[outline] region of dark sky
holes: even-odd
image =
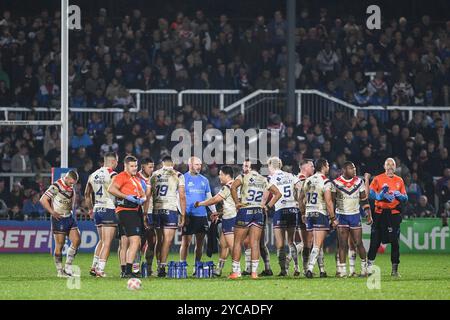
[[[190,15],[198,8],[202,8],[209,16],[216,17],[224,11],[234,18],[238,17],[243,20],[252,19],[260,12],[270,13],[277,9],[284,9],[285,1],[281,0],[260,0],[256,1],[250,0],[72,0],[71,4],[80,5],[81,9],[96,12],[102,7],[107,8],[110,16],[121,16],[131,8],[143,8],[144,15],[154,18],[161,16],[173,17],[180,10]],[[367,6],[371,4],[379,4],[385,18],[405,16],[416,22],[424,14],[430,14],[434,20],[443,21],[450,20],[450,0],[383,0],[379,1],[373,0],[297,0],[297,12],[303,7],[308,6],[312,15],[318,14],[320,7],[327,7],[331,16],[344,16],[351,13],[359,20],[364,19]],[[45,8],[53,10],[59,8],[60,0],[0,0],[0,12],[7,8],[18,14],[34,14]]]

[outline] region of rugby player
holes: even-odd
[[[40,202],[44,208],[51,216],[51,226],[55,242],[54,257],[58,277],[64,277],[73,276],[72,264],[80,244],[80,233],[78,228],[76,219],[73,215],[75,199],[75,192],[74,187],[79,179],[78,173],[73,170],[69,170],[66,174],[51,185],[40,198]],[[71,243],[67,250],[65,266],[62,266],[62,252],[66,239],[67,235]]]
[[[267,244],[265,234],[267,218],[267,212],[264,216],[264,223],[263,230],[261,234],[260,243],[260,255],[263,260],[264,264],[264,270],[258,276],[273,276],[273,272],[270,265],[270,253]],[[252,261],[251,256],[250,237],[249,235],[244,239],[245,269],[241,274],[243,276],[247,276],[251,275],[251,265]],[[251,162],[243,162],[242,169],[242,173],[245,175],[251,171]],[[263,203],[266,203],[268,198],[271,194],[263,194]]]
[[[212,198],[202,201],[196,201],[194,207],[215,205],[221,202],[223,203],[223,213],[219,216],[221,217],[222,231],[220,235],[220,251],[218,264],[214,274],[216,276],[221,276],[226,260],[230,252],[232,251],[234,242],[234,229],[237,211],[231,195],[231,186],[234,180],[233,181],[234,174],[231,166],[222,166],[219,172],[219,178],[222,185],[221,191]]]
[[[349,259],[349,275],[352,276],[356,276],[355,268],[357,255],[356,252],[356,247],[355,242],[351,236],[350,234],[349,241],[349,253],[348,251]],[[365,173],[364,176],[364,180],[366,195],[369,195],[370,189],[369,184],[370,186],[370,180],[371,174],[369,173]],[[362,218],[366,217],[365,215],[365,211],[361,207],[360,209],[360,213]],[[369,225],[373,222],[372,217],[371,217],[370,221],[367,216],[367,222],[365,223]]]
[[[297,255],[302,254],[303,268],[303,273],[306,274],[309,256],[312,246],[312,233],[306,230],[306,224],[303,222],[300,211],[297,220],[297,226],[295,235],[295,239],[297,251]],[[305,180],[314,174],[314,164],[313,160],[309,159],[304,159],[300,164],[300,172],[298,177],[300,182],[299,185],[299,191],[295,192],[298,200]]]
[[[276,202],[281,198],[281,194],[275,186],[267,181],[267,179],[261,175],[251,166],[251,171],[246,174],[238,176],[234,181],[231,187],[231,194],[237,211],[236,222],[234,232],[233,259],[232,272],[229,278],[234,279],[241,277],[240,262],[242,244],[248,234],[250,235],[251,257],[251,275],[252,279],[258,278],[257,272],[260,255],[260,239],[264,224],[264,215],[266,211],[273,207]],[[264,192],[268,190],[273,196],[268,204],[262,204]],[[246,159],[247,165],[252,166],[251,162]],[[238,196],[238,189],[240,186],[240,200]]]
[[[116,153],[109,152],[104,155],[103,166],[90,175],[85,190],[85,197],[88,208],[94,212],[94,219],[97,229],[99,237],[99,241],[96,247],[90,274],[99,277],[106,277],[104,270],[110,253],[111,243],[115,236],[118,223],[118,219],[115,210],[115,197],[108,192],[109,187],[113,177],[118,174],[114,171],[118,164],[118,158]],[[91,203],[94,198],[94,204]]]
[[[363,245],[362,238],[362,228],[360,212],[360,205],[364,209],[369,223],[371,223],[371,218],[370,207],[366,193],[364,181],[356,176],[356,167],[352,162],[348,161],[343,164],[343,174],[332,181],[332,186],[331,190],[334,201],[336,205],[336,216],[338,223],[339,259],[337,270],[337,277],[347,277],[346,267],[347,253],[349,249],[348,241],[354,242],[357,250],[361,259],[361,276],[367,276],[367,258],[366,251]]]
[[[153,200],[151,196],[151,188],[150,179],[153,173],[155,165],[153,159],[149,158],[145,158],[141,160],[141,169],[137,175],[144,183],[146,187],[146,196],[147,200],[142,207],[144,216],[143,218],[144,226],[144,239],[143,243],[141,247],[141,253],[145,258],[145,262],[143,262],[141,268],[147,276],[152,276],[152,267],[153,261],[155,254],[156,236],[155,227],[153,216]]]
[[[140,276],[133,271],[133,263],[137,255],[141,245],[142,221],[142,217],[139,213],[139,208],[146,200],[145,192],[140,179],[136,176],[138,169],[138,160],[133,156],[125,156],[124,163],[124,171],[114,176],[108,190],[112,195],[116,197],[116,212],[118,215],[119,224],[123,234],[127,237],[126,268],[123,277],[128,278]]]
[[[310,254],[306,276],[308,278],[312,278],[314,265],[315,265],[326,236],[330,229],[330,221],[333,228],[337,227],[337,221],[335,216],[331,191],[331,182],[327,177],[329,170],[329,165],[327,160],[322,158],[316,161],[316,173],[305,180],[300,197],[300,208],[303,220],[307,226],[307,230],[312,232],[313,236],[313,247]],[[326,277],[325,270],[320,270],[320,277]]]
[[[375,213],[373,216],[373,222],[371,232],[370,245],[368,255],[368,273],[372,272],[371,267],[373,266],[377,251],[381,243],[391,243],[391,257],[392,269],[391,276],[395,277],[399,277],[398,268],[400,261],[399,241],[400,231],[400,225],[402,221],[401,212],[401,205],[408,200],[403,179],[395,174],[396,164],[394,159],[389,158],[384,162],[385,173],[379,175],[375,177],[370,185],[370,199],[375,200]]]
[[[275,203],[275,213],[273,217],[273,229],[278,258],[281,271],[279,276],[288,276],[289,262],[292,258],[295,266],[294,276],[299,276],[298,265],[298,254],[296,246],[294,244],[294,234],[296,229],[299,210],[298,203],[295,198],[296,189],[300,183],[299,178],[289,173],[282,171],[282,161],[277,157],[268,158],[269,182],[277,187],[282,195],[281,199]],[[289,257],[286,256],[285,246],[286,238],[289,246]]]
[[[159,257],[160,264],[158,268],[158,277],[165,277],[166,273],[167,257],[177,229],[184,226],[185,222],[186,205],[185,182],[184,176],[173,168],[173,162],[170,156],[167,156],[162,159],[163,167],[154,172],[150,180],[151,192],[153,199],[153,217],[157,235],[157,245],[161,242],[161,252]],[[180,208],[180,221],[178,221],[178,199]]]

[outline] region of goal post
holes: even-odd
[[[69,0],[61,0],[61,45],[62,43],[61,52],[61,95],[60,120],[8,120],[8,110],[5,111],[5,119],[0,121],[0,126],[60,126],[61,159],[61,168],[68,168],[69,134],[69,93],[68,91],[69,87],[68,78],[69,56],[69,26],[68,22],[69,8]]]
[[[61,143],[61,168],[68,168],[69,131],[68,125],[69,113],[68,71],[69,63],[69,33],[68,18],[69,0],[61,0],[61,46],[62,44],[61,53],[61,123],[61,135],[60,139]]]

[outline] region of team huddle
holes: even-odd
[[[327,277],[324,264],[324,241],[332,229],[337,231],[336,277],[369,276],[380,242],[392,244],[392,275],[396,277],[399,262],[398,237],[401,219],[399,205],[407,200],[403,182],[395,173],[395,161],[389,158],[385,163],[386,173],[375,177],[370,185],[370,174],[365,174],[363,179],[356,176],[356,166],[351,162],[346,162],[341,169],[342,174],[334,180],[328,179],[329,163],[325,159],[301,161],[299,176],[281,170],[283,162],[277,157],[272,157],[267,161],[268,177],[261,175],[257,164],[249,160],[244,161],[241,172],[236,178],[232,167],[225,165],[220,168],[219,177],[222,187],[216,195],[212,196],[208,179],[201,174],[202,161],[193,156],[188,160],[189,171],[183,174],[175,170],[171,157],[163,157],[160,169],[155,171],[155,164],[151,158],[139,161],[133,156],[125,156],[123,172],[117,174],[118,156],[114,153],[106,153],[102,167],[90,175],[84,194],[98,230],[99,238],[90,272],[95,277],[106,277],[105,268],[110,252],[111,244],[116,236],[120,237],[119,256],[122,278],[147,277],[153,275],[153,264],[156,257],[156,276],[166,277],[167,260],[177,229],[181,228],[180,262],[186,262],[190,244],[195,236],[195,261],[201,261],[205,237],[212,224],[217,224],[220,236],[219,260],[213,274],[219,278],[229,255],[232,261],[232,271],[228,278],[235,279],[247,275],[254,279],[260,276],[273,276],[265,236],[268,216],[272,216],[272,225],[280,271],[279,276],[288,276],[293,263],[293,276],[314,277],[313,269],[318,264],[321,277]],[[73,276],[72,264],[80,243],[80,234],[72,212],[75,196],[73,189],[78,180],[78,173],[70,170],[65,176],[53,183],[41,198],[41,202],[51,216],[51,224],[55,240],[54,257],[58,277]],[[372,225],[370,249],[367,254],[362,241],[362,222],[364,218]],[[61,256],[67,235],[70,241],[64,267]],[[356,272],[355,263],[358,254],[361,261],[360,273]],[[245,251],[245,269],[241,271],[241,254]],[[260,258],[264,261],[264,270],[258,274]],[[375,213],[372,215],[369,199],[374,200]],[[349,259],[349,271],[347,274],[347,255]]]

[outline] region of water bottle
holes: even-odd
[[[197,261],[195,264],[195,274],[196,278],[200,278],[200,270],[202,267],[202,266],[201,262]]]
[[[177,278],[178,280],[179,276],[179,263],[177,262],[175,262],[174,267],[174,278]]]
[[[148,276],[148,269],[147,267],[148,265],[145,261],[143,264],[142,262],[141,269],[141,274],[143,278],[147,278]]]
[[[197,273],[196,271],[197,278],[203,278],[203,263],[199,262],[198,261]]]
[[[214,273],[215,269],[214,267],[215,267],[214,263],[213,261],[209,261],[208,263],[209,269],[209,273],[211,278],[212,277]]]
[[[185,262],[183,262],[181,267],[182,271],[181,277],[185,279],[186,277],[187,279],[187,263]]]
[[[173,278],[174,276],[173,272],[174,270],[174,262],[172,261],[170,261],[168,265],[168,278]]]

